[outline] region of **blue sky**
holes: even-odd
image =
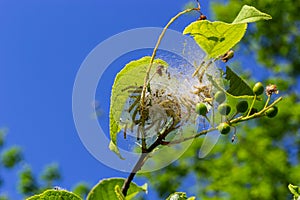
[[[42,1],[34,0],[23,1],[11,0],[0,0],[0,91],[1,95],[0,102],[0,127],[5,127],[9,129],[6,147],[16,144],[23,148],[26,162],[30,164],[36,174],[40,173],[46,164],[58,162],[64,178],[58,185],[69,190],[76,182],[85,181],[93,185],[103,178],[116,177],[126,177],[127,174],[112,169],[102,164],[87,151],[80,140],[75,127],[72,114],[72,93],[74,81],[81,64],[89,53],[101,42],[113,35],[130,29],[142,27],[163,27],[183,6],[188,1],[184,0],[162,0],[143,1],[133,0],[129,1],[77,0],[70,1],[64,0],[46,0]],[[21,199],[16,190],[16,170],[10,171],[5,170],[0,172],[5,179],[4,188],[13,199]],[[194,20],[195,16],[190,15],[180,19],[170,27],[175,30],[182,31],[185,26]],[[105,98],[109,98],[111,84],[101,84],[103,92]],[[208,1],[202,1],[202,12],[210,17]],[[242,59],[242,64],[255,65],[253,59]],[[155,194],[150,190],[148,199],[155,199]],[[117,70],[111,68],[108,72],[114,77]],[[100,119],[108,118],[108,114],[105,110]],[[137,179],[138,184],[142,184],[147,180]],[[242,57],[238,53],[234,56],[237,60]],[[253,72],[262,70],[258,66]],[[123,63],[119,59],[117,63]],[[255,77],[259,80],[263,77]],[[125,55],[124,60],[129,58]]]
[[[54,162],[59,163],[64,178],[58,185],[69,190],[78,181],[87,181],[93,185],[103,178],[117,176],[126,177],[126,174],[108,168],[92,157],[81,143],[74,125],[72,114],[72,90],[76,74],[81,64],[90,51],[102,41],[117,33],[133,28],[144,27],[163,27],[171,17],[181,10],[186,1],[182,0],[167,0],[161,1],[157,0],[141,2],[136,0],[126,1],[113,1],[91,0],[87,1],[47,0],[43,1],[33,0],[24,1],[10,0],[0,0],[0,91],[1,95],[0,104],[0,126],[9,128],[6,147],[15,144],[22,146],[26,162],[30,164],[35,173],[40,173],[45,165]],[[16,191],[16,170],[12,171],[1,171],[1,175],[11,180],[5,179],[4,189],[14,199],[20,198]],[[182,31],[184,26],[193,20],[194,16],[187,16],[173,25],[172,29]],[[202,11],[208,15],[208,7],[207,2],[203,0]],[[107,90],[111,89],[111,85],[107,85]]]

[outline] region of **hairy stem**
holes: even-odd
[[[151,69],[157,52],[159,46],[167,30],[172,23],[182,15],[189,12],[194,11],[199,11],[200,9],[200,7],[196,8],[193,8],[187,9],[181,12],[180,12],[171,19],[164,28],[162,32],[159,37],[152,54],[148,68],[146,74],[144,81],[143,89],[142,91],[140,105],[141,105],[141,109],[143,110],[145,106],[145,95],[148,82],[150,74]]]

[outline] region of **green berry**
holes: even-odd
[[[258,96],[262,94],[264,92],[264,88],[262,83],[261,82],[257,82],[254,86],[253,88],[253,92]]]
[[[248,109],[248,102],[246,101],[240,101],[236,106],[236,108],[237,112],[242,113],[246,112]]]
[[[221,91],[220,91],[216,92],[216,94],[214,96],[215,101],[219,103],[220,104],[224,102],[226,98],[226,97],[225,93]]]
[[[250,112],[250,115],[252,115],[258,112],[259,111],[255,108],[252,108]]]
[[[205,116],[206,115],[208,111],[206,105],[203,103],[197,103],[196,106],[196,113],[200,115]]]
[[[230,113],[231,109],[231,107],[226,103],[224,103],[218,106],[218,110],[221,115],[228,115]]]
[[[266,111],[266,115],[270,118],[272,118],[276,116],[278,112],[278,108],[275,106],[274,106],[270,108]]]
[[[221,123],[218,127],[219,132],[222,134],[228,134],[230,131],[230,126],[226,123]]]

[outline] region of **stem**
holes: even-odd
[[[181,12],[180,12],[171,19],[164,28],[158,39],[158,40],[152,54],[150,61],[150,63],[147,70],[145,80],[144,78],[144,83],[141,98],[141,103],[140,103],[142,111],[144,109],[145,105],[144,106],[145,101],[145,97],[146,89],[149,78],[150,73],[154,60],[155,57],[159,46],[167,30],[172,23],[178,18],[182,15],[189,12],[194,11],[198,11],[200,10],[200,6],[197,8],[193,8],[187,9]]]
[[[268,95],[268,97],[264,107],[265,108],[268,106],[271,96],[272,95]]]
[[[179,17],[184,14],[195,10],[199,11],[200,9],[200,5],[198,2],[198,8],[194,8],[183,10],[185,11],[180,12],[171,19],[164,28],[158,39],[158,40],[154,48],[150,61],[149,65],[147,69],[143,87],[141,95],[140,103],[141,123],[141,129],[144,129],[146,115],[145,112],[145,98],[147,87],[149,80],[150,73],[156,54],[159,46],[169,26]],[[142,152],[145,152],[146,147],[146,143],[145,139],[144,130],[142,130]]]
[[[239,117],[229,121],[228,123],[231,125],[236,124],[240,122],[245,121],[256,118],[261,117],[264,112],[268,109],[270,108],[282,100],[282,97],[280,97],[277,99],[271,104],[259,112],[254,114],[253,115],[244,117],[242,116]],[[204,130],[196,134],[189,137],[183,138],[176,140],[171,141],[169,142],[165,142],[166,145],[178,144],[184,142],[188,140],[194,139],[202,135],[205,135],[210,132],[214,130],[217,130],[217,128],[210,128],[212,129]]]
[[[210,132],[217,129],[218,128],[210,128],[212,129],[204,130],[196,134],[189,137],[183,138],[176,140],[170,141],[172,142],[168,142],[168,145],[179,144],[186,141],[193,139],[194,139],[203,135],[205,135]]]
[[[131,183],[137,172],[141,169],[144,164],[146,160],[148,155],[158,146],[163,143],[164,138],[171,132],[177,128],[171,128],[167,130],[162,134],[160,134],[154,143],[147,149],[146,148],[146,153],[142,153],[139,159],[135,165],[133,169],[125,181],[122,187],[122,193],[125,197],[126,196]]]
[[[253,107],[257,97],[257,95],[255,95],[251,105],[248,112],[247,117],[249,116]]]
[[[125,197],[126,196],[131,183],[137,172],[138,171],[140,170],[144,163],[144,161],[147,155],[147,153],[142,153],[139,159],[135,165],[132,171],[129,175],[128,177],[125,181],[122,187],[122,193]]]
[[[198,11],[200,10],[200,4],[198,1],[198,8],[194,8],[183,10],[185,11],[180,12],[171,19],[164,28],[158,39],[158,40],[152,54],[149,65],[147,70],[141,95],[140,104],[141,112],[141,116],[142,126],[144,125],[145,117],[144,113],[145,111],[145,98],[146,90],[149,79],[151,69],[159,46],[169,26],[179,17],[184,14],[195,10]],[[146,156],[162,143],[162,141],[170,131],[167,131],[163,134],[159,135],[159,136],[155,142],[147,149],[145,139],[144,130],[142,130],[142,152],[143,152],[133,169],[124,183],[122,187],[122,192],[125,197],[126,195],[130,185],[135,175],[141,168],[145,162],[145,160]],[[148,152],[149,153],[144,153],[144,152]]]
[[[232,120],[228,123],[231,124],[229,125],[238,123],[244,121],[245,121],[256,118],[261,117],[264,112],[282,100],[282,97],[280,97],[277,99],[271,104],[260,111],[256,113],[252,114],[254,115],[244,117],[242,116]]]

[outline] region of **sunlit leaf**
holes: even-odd
[[[189,197],[188,199],[185,192],[176,192],[172,194],[165,200],[193,200],[197,199],[194,197]]]
[[[120,118],[126,102],[129,97],[130,93],[125,88],[132,87],[138,87],[143,86],[145,75],[146,77],[146,72],[150,62],[151,57],[147,56],[129,63],[117,74],[112,87],[111,99],[110,110],[110,137],[111,141],[109,145],[110,150],[111,150],[121,157],[119,150],[117,146],[117,135],[122,128],[120,124]],[[154,71],[158,65],[168,66],[166,62],[160,59],[155,59],[152,68]]]
[[[106,179],[102,180],[96,185],[94,186],[90,192],[87,197],[87,200],[108,200],[106,199],[113,200],[118,200],[122,199],[122,195],[120,193],[120,189],[124,183],[125,179],[119,178],[109,178],[111,179]],[[134,198],[138,193],[143,192],[147,192],[147,185],[139,186],[132,182],[128,190],[127,195],[125,198],[126,200],[130,200]]]
[[[295,186],[291,184],[289,184],[288,187],[290,191],[294,196],[296,198],[298,198],[300,195],[300,188],[297,186]]]
[[[226,77],[225,77],[229,82],[229,89],[226,91],[230,94],[236,96],[248,95],[249,96],[254,96],[253,90],[251,88],[244,80],[233,71],[227,66],[226,69]]]
[[[269,15],[258,10],[254,7],[246,5],[244,5],[238,15],[232,23],[236,24],[239,23],[249,23],[258,21],[263,20],[268,20],[273,18]]]
[[[32,197],[27,198],[27,200],[64,200],[83,200],[80,197],[73,193],[66,190],[59,190],[49,189],[51,190],[47,190],[41,194],[32,196]]]
[[[197,44],[207,53],[210,58],[216,58],[224,54],[238,43],[244,35],[247,27],[247,23],[231,24],[217,21],[213,22],[206,20],[201,20],[192,23],[185,28],[182,34],[189,34],[193,36]]]
[[[118,200],[125,200],[125,196],[123,194],[121,190],[121,187],[118,185],[116,185],[115,188],[115,192],[117,196]]]

